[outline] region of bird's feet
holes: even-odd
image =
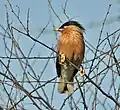
[[[80,74],[81,77],[85,75],[85,71],[82,65],[79,70]]]
[[[65,62],[65,56],[62,52],[62,54],[60,54],[60,62],[63,63]]]

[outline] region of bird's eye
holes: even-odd
[[[68,27],[66,26],[64,26],[64,29]]]

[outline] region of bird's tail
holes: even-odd
[[[74,83],[73,85],[74,79],[73,78],[69,81],[68,81],[65,79],[61,77],[59,79],[58,87],[58,91],[59,93],[63,93],[72,94],[74,91]]]

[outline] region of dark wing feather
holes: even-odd
[[[75,68],[73,72],[73,78],[75,76],[78,71],[79,70]],[[73,54],[73,58],[72,58],[74,61],[74,52]]]
[[[56,69],[58,77],[60,77],[61,73],[61,65],[59,63],[59,56],[57,56],[56,61]]]
[[[75,76],[78,71],[79,70],[75,68],[73,75],[73,78]]]

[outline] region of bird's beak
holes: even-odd
[[[53,29],[53,31],[60,31],[58,30],[60,29],[57,28]]]
[[[56,28],[52,30],[57,32],[59,31],[60,33],[63,29]]]

